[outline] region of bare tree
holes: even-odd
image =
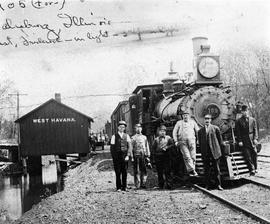
[[[258,45],[254,45],[239,46],[238,48],[230,49],[223,49],[220,53],[221,57],[221,61],[222,73],[225,83],[232,86],[233,92],[235,93],[236,99],[244,102],[248,104],[253,114],[258,121],[260,127],[268,129],[270,128],[270,120],[269,116],[270,110],[270,74],[269,72],[270,50],[268,46]]]
[[[1,75],[0,82],[0,139],[13,138],[15,133],[14,128],[14,123],[9,118],[9,114],[11,110],[15,109],[14,105],[15,105],[14,99],[13,99],[7,95],[12,91],[13,91],[13,82],[10,80]]]
[[[121,80],[121,84],[124,88],[124,93],[130,93],[139,85],[143,85],[145,80],[149,75],[145,70],[145,68],[141,65],[137,65],[128,65],[123,69],[127,72],[120,78]],[[126,98],[127,97],[123,98],[126,99]]]

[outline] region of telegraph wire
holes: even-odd
[[[130,96],[133,94],[131,93],[106,93],[102,94],[94,94],[80,95],[76,95],[64,97],[62,97],[60,98],[64,100],[67,99],[71,99],[75,98],[77,99],[91,97],[100,97],[117,96]],[[234,87],[241,87],[252,86],[255,84],[251,83],[246,83],[248,84],[232,85],[228,85],[233,88]],[[43,102],[30,105],[19,106],[21,107],[19,108],[27,108],[35,106],[38,106],[44,103],[44,100]],[[8,107],[0,107],[0,110],[5,109],[13,109],[17,107],[15,106],[10,106]],[[264,86],[264,84],[258,84],[258,86]],[[35,96],[37,96],[36,94]]]
[[[62,99],[78,98],[82,98],[93,97],[100,97],[115,96],[128,96],[133,95],[128,93],[124,94],[124,93],[122,94],[90,94],[86,95],[72,96],[63,97]]]
[[[65,100],[66,99],[71,99],[75,98],[77,99],[91,97],[100,97],[117,96],[131,96],[132,94],[127,93],[117,94],[117,93],[115,94],[111,93],[113,94],[107,93],[109,94],[95,94],[79,95],[69,96],[65,97],[61,97],[61,99]],[[35,106],[38,106],[44,103],[45,102],[40,102],[42,103],[36,103],[36,104],[20,106],[20,108],[27,108]],[[7,109],[13,109],[17,107],[15,106],[10,106],[8,107],[0,107],[0,110]]]
[[[120,93],[116,94],[112,93],[113,94],[107,93],[103,94],[94,94],[80,95],[76,95],[64,97],[60,98],[64,100],[67,99],[72,99],[74,98],[79,99],[91,97],[100,97],[117,96],[130,96],[133,94],[131,93]],[[255,84],[249,83],[245,84],[235,85],[228,85],[233,88],[234,87],[240,87],[251,86]],[[27,108],[35,106],[38,106],[44,103],[44,100],[43,102],[29,105],[20,106],[20,108]],[[8,107],[0,107],[0,110],[7,109],[13,109],[17,107],[15,106],[10,106]],[[264,84],[258,84],[258,86],[264,86]],[[35,96],[37,96],[36,94]]]

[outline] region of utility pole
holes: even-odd
[[[20,99],[19,101],[20,96],[25,96],[28,94],[20,94],[19,91],[17,93],[9,94],[7,95],[12,96],[16,96],[17,98],[17,115],[16,113],[17,117],[16,115],[17,119],[18,119],[20,115]],[[20,138],[19,125],[17,122],[16,128],[17,132],[17,136],[18,150],[18,157],[21,162],[21,158],[20,143]],[[15,135],[14,136],[15,138]]]
[[[22,94],[18,92],[13,94],[7,94],[10,96],[16,96],[17,98],[17,119],[18,119],[20,115],[19,116],[20,108],[20,96],[25,96],[28,94]]]
[[[12,128],[12,139],[15,139],[16,133],[16,127],[14,122],[13,121]],[[10,114],[8,114],[12,116],[12,120],[15,120],[15,115],[17,114],[12,113]]]
[[[18,119],[20,115],[20,96],[25,96],[28,94],[24,94],[17,92],[18,93],[8,94],[10,96],[16,96],[17,100],[17,107],[16,105],[17,109],[17,114],[16,112],[17,117],[16,115],[17,119]],[[19,145],[19,136],[20,138],[19,133],[19,124],[17,124],[17,141]]]

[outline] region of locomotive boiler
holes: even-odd
[[[182,92],[170,95],[166,97],[157,104],[156,109],[156,114],[163,122],[168,123],[177,119],[182,119],[181,115],[184,111],[188,111],[192,118],[201,126],[203,125],[204,117],[205,114],[212,114],[213,124],[214,124],[220,127],[223,134],[230,129],[233,125],[235,118],[234,99],[231,94],[227,89],[223,89],[218,87],[210,86],[203,86],[203,87],[186,90]]]

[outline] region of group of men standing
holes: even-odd
[[[125,121],[119,121],[118,126],[118,132],[112,136],[111,141],[111,154],[113,159],[113,163],[116,176],[116,187],[117,191],[126,191],[127,187],[127,165],[130,158],[133,163],[134,179],[134,183],[136,188],[146,188],[147,169],[146,168],[147,165],[151,166],[150,159],[150,150],[148,142],[146,136],[142,134],[142,128],[141,124],[136,124],[135,127],[136,134],[130,138],[129,135],[124,132],[127,125]],[[170,189],[171,187],[170,160],[170,149],[174,144],[172,138],[166,134],[166,127],[163,125],[158,128],[158,137],[154,141],[152,148],[152,152],[156,163],[156,167],[158,175],[159,188],[163,188],[166,181],[166,187]],[[165,175],[165,180],[163,176],[163,175]]]
[[[173,138],[166,134],[166,126],[162,125],[158,128],[157,132],[158,136],[154,140],[151,150],[152,156],[155,162],[158,178],[158,184],[160,189],[166,188],[170,190],[172,186],[171,167],[171,150],[176,146],[182,155],[188,176],[196,176],[198,175],[195,169],[196,157],[196,145],[199,145],[204,166],[204,171],[206,188],[210,189],[211,179],[215,179],[216,187],[219,190],[223,190],[221,183],[220,162],[224,145],[222,138],[221,132],[218,126],[211,124],[212,117],[209,113],[204,116],[204,123],[203,127],[199,129],[198,125],[194,120],[190,118],[188,111],[183,112],[183,119],[178,121],[173,130]],[[113,160],[114,168],[116,175],[116,185],[117,191],[126,191],[127,185],[127,165],[130,158],[133,163],[134,183],[136,188],[146,188],[147,171],[146,166],[150,164],[150,150],[146,135],[142,135],[142,128],[141,124],[136,124],[135,128],[136,134],[130,138],[125,132],[126,124],[123,120],[118,123],[118,133],[112,136],[111,141],[111,152]],[[239,146],[242,150],[247,161],[251,176],[256,174],[257,168],[257,157],[256,146],[258,143],[258,135],[256,122],[254,118],[248,116],[248,106],[242,105],[242,116],[236,121],[235,130]],[[213,168],[214,176],[211,176],[211,167]]]

